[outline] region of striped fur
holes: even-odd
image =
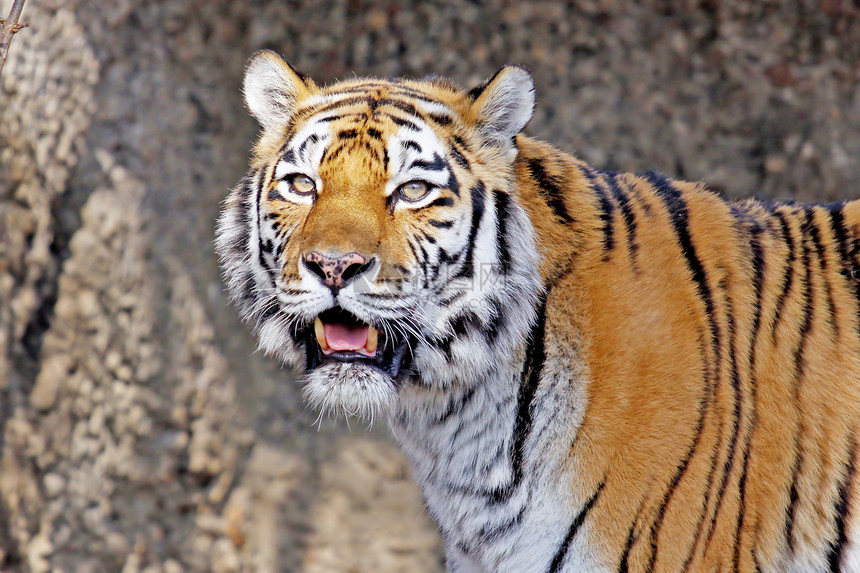
[[[232,193],[220,218],[217,244],[228,285],[243,315],[253,321],[265,350],[304,370],[307,397],[316,406],[370,416],[384,411],[410,460],[431,514],[443,534],[450,571],[663,571],[860,572],[860,487],[857,474],[860,421],[860,201],[818,206],[759,202],[728,203],[696,184],[671,180],[658,173],[619,174],[600,171],[545,144],[519,134],[532,112],[531,82],[522,70],[506,67],[486,84],[466,93],[445,81],[354,79],[323,88],[300,76],[271,53],[252,59],[245,85],[248,106],[264,127],[249,174]],[[304,362],[313,341],[299,334],[316,315],[335,305],[410,342],[395,374],[363,365]],[[333,294],[300,267],[300,255],[312,249],[373,254],[381,263],[362,281]],[[397,186],[415,179],[430,182],[434,192],[413,205],[396,200]],[[294,172],[314,178],[320,191],[313,199],[292,194],[283,182]]]

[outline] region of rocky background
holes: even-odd
[[[0,82],[0,572],[408,572],[442,570],[439,544],[403,458],[382,426],[369,431],[359,422],[320,420],[303,408],[291,374],[261,355],[226,300],[212,251],[213,225],[221,201],[243,172],[256,127],[242,108],[239,90],[245,58],[259,48],[272,48],[321,82],[354,74],[450,76],[470,87],[509,61],[530,67],[538,89],[538,112],[527,131],[573,151],[600,167],[629,170],[656,168],[678,177],[703,180],[730,197],[754,195],[817,201],[860,196],[860,6],[850,1],[587,0],[568,7],[559,2],[248,1],[208,0],[28,0],[23,19],[32,25],[16,36]],[[11,0],[0,0],[0,12],[6,14]]]

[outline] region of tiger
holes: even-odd
[[[217,225],[216,247],[230,296],[258,336],[260,348],[298,371],[303,395],[313,410],[386,420],[403,450],[443,542],[448,572],[860,572],[860,492],[857,479],[860,400],[860,199],[824,205],[756,200],[729,202],[699,183],[674,180],[656,171],[624,173],[607,172],[522,133],[535,109],[534,79],[522,67],[508,66],[468,92],[446,78],[352,78],[321,86],[267,50],[248,60],[243,85],[245,104],[262,128],[246,175],[227,197]]]

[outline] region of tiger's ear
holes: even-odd
[[[525,69],[514,66],[505,66],[484,84],[471,90],[468,95],[473,101],[471,109],[474,118],[480,126],[481,133],[489,143],[503,147],[513,147],[513,138],[522,131],[532,116],[535,103],[535,93],[533,79]]]
[[[305,78],[274,52],[267,50],[262,50],[253,55],[246,66],[243,89],[246,105],[265,131],[279,125],[283,126],[290,118],[296,102],[316,90],[316,85],[310,80]]]

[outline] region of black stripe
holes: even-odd
[[[414,258],[415,262],[419,264],[422,268],[423,271],[426,275],[426,261],[423,261],[419,255],[417,250],[414,245],[411,239],[407,239],[407,244]]]
[[[405,149],[412,149],[418,153],[422,153],[422,148],[417,142],[410,140],[405,140],[401,142],[401,146]]]
[[[413,105],[403,101],[388,98],[378,100],[378,105],[394,107],[414,116],[424,119],[423,114]]]
[[[345,144],[341,144],[334,148],[331,146],[329,146],[324,153],[322,158],[319,164],[325,164],[323,163],[334,161],[345,148]]]
[[[797,502],[799,501],[798,480],[803,460],[803,452],[801,449],[800,436],[795,434],[794,441],[794,449],[795,455],[792,467],[792,472],[791,483],[789,491],[789,504],[786,512],[786,516],[784,526],[785,536],[789,550],[793,555],[795,550],[794,537],[794,522]],[[798,433],[801,433],[802,425]]]
[[[440,114],[436,113],[428,113],[427,118],[438,124],[442,126],[446,126],[451,124],[452,120],[450,116]]]
[[[492,299],[491,302],[493,312],[490,321],[483,330],[488,344],[492,344],[495,343],[499,333],[507,322],[506,314],[501,307],[501,303],[497,299]]]
[[[762,307],[765,261],[763,248],[759,236],[762,232],[761,227],[756,227],[751,234],[750,244],[752,253],[752,266],[754,273],[753,285],[755,291],[754,318],[748,360],[749,364],[752,419],[744,449],[741,474],[739,481],[739,500],[738,519],[734,537],[733,562],[735,572],[739,571],[740,557],[740,537],[745,519],[746,509],[746,486],[752,442],[755,430],[758,424],[758,416],[756,364],[755,346],[758,338],[762,315]]]
[[[449,207],[453,205],[453,199],[449,197],[439,197],[427,205],[426,204],[425,208],[434,207]]]
[[[525,453],[525,442],[531,430],[532,420],[532,411],[531,406],[542,374],[545,358],[546,298],[542,297],[538,304],[535,323],[529,333],[526,343],[527,351],[521,375],[521,383],[518,395],[517,415],[513,435],[513,450],[512,454],[514,474],[514,482],[518,483],[522,478],[522,459]]]
[[[833,291],[833,287],[829,278],[827,255],[825,246],[821,239],[821,231],[816,220],[814,207],[809,207],[810,223],[810,234],[819,262],[821,280],[824,282],[824,288],[827,298],[828,318],[835,337],[839,336],[839,325],[836,312]]]
[[[294,164],[296,163],[296,152],[291,148],[285,151],[282,157],[283,161]]]
[[[839,488],[839,498],[834,508],[835,518],[836,539],[830,543],[830,550],[828,554],[829,571],[833,573],[841,572],[843,553],[848,541],[846,522],[849,515],[851,502],[851,491],[856,469],[857,442],[853,435],[849,440],[849,458],[846,465],[845,474]]]
[[[526,506],[522,506],[519,510],[513,517],[499,524],[492,527],[484,525],[478,533],[478,537],[487,541],[493,541],[503,536],[512,529],[520,524],[526,512]]]
[[[707,485],[705,491],[706,494],[702,500],[702,505],[701,509],[698,513],[698,519],[693,542],[689,548],[689,551],[681,570],[684,573],[688,571],[696,552],[703,528],[708,512],[708,507],[710,504],[715,475],[717,467],[717,458],[723,437],[723,425],[720,419],[720,423],[717,427],[717,432],[715,444],[711,454],[708,474],[706,480]]]
[[[480,318],[473,311],[467,311],[457,317],[449,323],[455,337],[461,339],[466,337],[472,332],[480,330],[482,326]]]
[[[345,98],[341,100],[325,104],[320,104],[322,107],[315,106],[300,110],[296,113],[296,117],[317,115],[329,111],[339,108],[363,103],[369,105],[375,102],[374,98],[367,96],[356,96],[358,97]]]
[[[374,128],[367,128],[366,132],[368,136],[374,139],[381,140],[382,138],[382,133],[378,130]]]
[[[526,354],[520,378],[520,386],[517,399],[517,413],[513,430],[513,438],[510,444],[510,453],[512,473],[511,480],[508,484],[494,491],[491,497],[492,503],[501,503],[507,500],[519,486],[523,477],[523,459],[525,455],[525,442],[530,434],[533,421],[532,416],[532,405],[540,380],[545,359],[546,298],[542,296],[538,304],[536,320],[529,333],[526,343]]]
[[[303,141],[299,146],[297,150],[298,155],[302,156],[304,159],[304,152],[308,145],[317,143],[319,140],[319,135],[315,134],[312,134]]]
[[[446,423],[454,413],[463,411],[466,406],[471,402],[475,395],[477,386],[475,385],[468,388],[461,394],[454,398],[450,399],[447,406],[434,422],[435,424],[440,425]]]
[[[426,249],[425,248],[424,243],[419,240],[413,236],[415,240],[422,257],[422,264],[421,262],[423,276],[424,286],[426,289],[429,284],[430,277],[429,275],[428,268],[430,264],[430,260]]]
[[[451,349],[451,345],[453,344],[454,340],[454,336],[447,336],[441,339],[427,341],[442,352],[445,356],[448,361],[451,361],[453,357]]]
[[[443,221],[439,220],[429,220],[428,223],[433,226],[437,228],[441,228],[445,229],[449,228],[453,225],[454,221],[452,220],[447,220]]]
[[[774,215],[780,223],[783,238],[789,251],[783,278],[783,282],[778,296],[772,321],[771,322],[771,337],[775,342],[776,334],[776,330],[782,318],[782,311],[786,302],[789,293],[792,287],[794,278],[794,263],[797,257],[795,243],[792,234],[792,230],[783,213],[775,210]]]
[[[432,98],[421,92],[415,89],[410,88],[406,86],[399,86],[396,88],[392,88],[388,87],[388,91],[391,95],[407,97],[428,103],[443,105],[445,105],[444,103]]]
[[[256,215],[256,226],[258,237],[258,262],[263,269],[266,270],[271,282],[271,287],[276,288],[276,282],[273,274],[273,270],[265,263],[264,254],[266,251],[262,236],[262,224],[261,213],[265,178],[261,171],[257,171],[255,175],[258,179],[256,183],[257,188],[255,193],[257,206]]]
[[[636,515],[631,523],[626,540],[625,545],[619,564],[618,573],[629,573],[629,558],[633,548],[640,537],[641,533],[636,531],[637,526],[644,510],[647,497],[647,495],[642,500]]]
[[[285,199],[278,190],[276,186],[269,187],[269,190],[267,196],[267,201],[285,201]],[[273,215],[273,213],[268,213],[266,216],[267,220],[269,217],[269,215]]]
[[[485,186],[482,181],[478,181],[470,190],[472,206],[472,212],[471,225],[467,245],[467,253],[464,261],[464,265],[459,276],[468,277],[472,277],[474,272],[473,265],[473,257],[476,237],[482,220],[485,207]]]
[[[735,311],[729,291],[726,291],[726,312],[728,323],[729,350],[728,351],[731,367],[730,381],[733,392],[732,431],[728,446],[728,454],[722,469],[722,477],[717,490],[716,504],[706,537],[705,550],[709,547],[716,525],[734,465],[741,425],[741,419],[743,408],[743,394],[737,356],[737,340],[736,336]]]
[[[543,164],[539,158],[532,158],[528,160],[528,168],[532,177],[539,185],[538,191],[552,210],[560,223],[567,224],[571,223],[573,220],[567,211],[563,199],[562,184],[557,178],[548,174]]]
[[[455,144],[451,143],[449,147],[449,151],[454,158],[457,163],[466,171],[471,172],[471,166],[468,160],[458,148]]]
[[[805,351],[812,326],[814,303],[813,297],[812,282],[811,252],[806,241],[802,237],[802,263],[806,271],[803,296],[804,320],[799,333],[800,337],[795,354],[795,358],[793,382],[794,401],[799,423],[798,431],[795,437],[795,456],[792,468],[792,475],[789,493],[789,506],[786,512],[785,529],[786,542],[793,555],[795,549],[794,538],[794,526],[797,502],[799,501],[798,482],[804,461],[803,438],[805,427],[803,416],[800,392],[800,388],[804,373],[805,361]],[[802,235],[809,235],[812,222],[812,211],[807,211],[802,230]]]
[[[507,231],[507,222],[509,215],[511,197],[506,193],[495,189],[492,191],[496,212],[496,232],[497,254],[502,274],[507,275],[509,271],[511,256],[508,242]]]
[[[454,135],[452,138],[454,143],[461,148],[466,151],[467,151],[471,150],[469,145],[463,138],[458,135]]]
[[[848,240],[845,229],[844,222],[843,203],[837,203],[829,206],[831,227],[840,257],[841,261],[841,267],[840,272],[845,278],[849,286],[853,286],[854,295],[857,306],[857,316],[856,320],[858,330],[860,330],[860,279],[860,271],[849,254],[847,246]]]
[[[414,161],[409,165],[408,169],[415,168],[423,169],[429,171],[442,171],[449,168],[448,164],[438,153],[434,152],[432,160],[429,161],[425,159],[418,159]]]
[[[360,93],[369,96],[372,94],[378,93],[379,88],[388,87],[383,81],[376,81],[370,80],[354,86],[348,87],[340,88],[335,95]]]
[[[460,190],[459,183],[454,174],[453,170],[449,170],[449,177],[446,183],[446,187],[453,193],[458,197],[460,196]]]
[[[608,254],[614,247],[614,205],[609,196],[603,188],[603,180],[599,175],[590,169],[586,169],[584,172],[590,181],[593,189],[597,196],[600,209],[600,218],[603,223],[604,243],[604,250],[606,254],[603,260],[608,261]]]
[[[605,479],[599,485],[595,491],[574,519],[565,537],[551,562],[548,573],[557,573],[560,571],[570,545],[576,534],[583,524],[586,518],[598,499],[605,485]]]
[[[655,190],[667,209],[682,252],[685,258],[700,299],[704,302],[714,354],[713,369],[708,363],[707,354],[702,353],[704,370],[707,382],[705,390],[705,399],[701,401],[695,436],[685,456],[679,464],[661,503],[656,520],[651,525],[651,554],[648,567],[652,570],[657,557],[657,537],[670,502],[691,461],[692,457],[700,443],[708,406],[716,390],[716,383],[719,379],[719,373],[721,358],[721,335],[715,314],[715,310],[704,267],[697,255],[689,230],[689,215],[686,202],[681,193],[668,179],[656,172],[650,171],[640,175],[654,186]],[[700,341],[703,335],[699,333]]]
[[[631,206],[630,199],[620,185],[617,179],[617,174],[610,173],[605,176],[609,182],[612,193],[620,208],[627,232],[627,245],[634,271],[638,273],[637,264],[637,254],[638,250],[637,235],[637,225],[634,211]]]
[[[404,127],[412,131],[419,132],[421,131],[421,128],[416,124],[406,119],[390,114],[383,114],[390,118],[391,121],[400,127]]]

